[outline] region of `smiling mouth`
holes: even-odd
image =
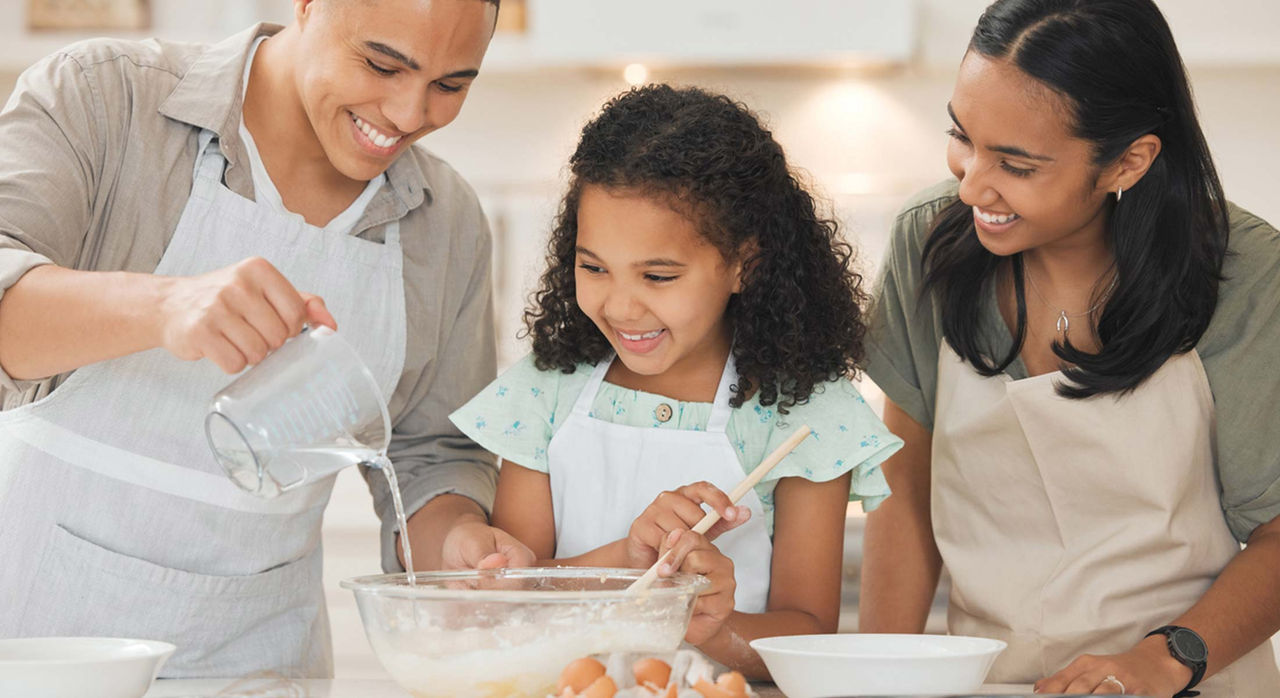
[[[629,334],[619,330],[618,333],[623,339],[630,341],[641,341],[655,338],[661,335],[666,330],[657,330],[640,334]]]
[[[1019,215],[1014,213],[1000,214],[987,212],[982,210],[975,205],[973,209],[976,217],[990,225],[1002,225],[1011,223],[1021,218]]]
[[[403,136],[391,136],[381,132],[376,128],[353,113],[349,113],[351,118],[359,130],[368,138],[371,143],[380,148],[389,149],[394,148],[403,138]]]

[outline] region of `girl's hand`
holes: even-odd
[[[705,504],[721,514],[721,518],[705,535],[709,541],[749,520],[751,514],[750,509],[744,506],[734,506],[724,492],[710,483],[704,481],[661,493],[632,524],[627,541],[627,557],[629,565],[636,568],[646,568],[655,563],[666,538],[673,530],[689,530],[700,521],[707,512],[700,505]]]
[[[1035,684],[1035,693],[1092,694],[1127,694],[1146,695],[1167,698],[1182,690],[1191,679],[1191,670],[1170,656],[1164,635],[1157,635],[1145,639],[1131,650],[1121,654],[1100,656],[1082,655],[1056,674],[1041,680]],[[1107,677],[1115,677],[1124,687],[1112,681]]]
[[[708,537],[685,530],[674,530],[666,537],[660,555],[670,550],[671,554],[659,569],[659,576],[666,577],[678,572],[703,575],[710,581],[710,585],[697,599],[685,640],[696,646],[702,644],[716,635],[734,610],[736,582],[733,562],[709,541]]]

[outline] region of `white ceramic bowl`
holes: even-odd
[[[848,696],[879,696],[968,693],[979,689],[996,657],[1007,646],[1003,641],[962,636],[874,634],[833,634],[771,637],[754,640],[750,644],[761,656],[779,688],[790,698],[826,698]]]
[[[116,638],[56,638],[25,638],[0,640],[0,695],[30,698],[139,698],[147,692],[162,664],[175,651],[175,646],[165,642]]]

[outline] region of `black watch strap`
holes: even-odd
[[[1207,646],[1199,635],[1192,630],[1183,626],[1167,625],[1151,631],[1145,637],[1160,634],[1165,635],[1167,648],[1173,657],[1193,671],[1188,684],[1179,692],[1172,698],[1191,698],[1199,695],[1198,691],[1191,690],[1202,680],[1206,670],[1208,653]],[[1193,650],[1189,654],[1183,644],[1189,644]]]

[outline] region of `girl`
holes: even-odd
[[[1008,641],[989,678],[992,682],[1033,682],[1044,693],[1114,693],[1245,698],[1280,695],[1280,680],[1267,638],[1280,627],[1280,520],[1280,442],[1274,422],[1280,411],[1280,379],[1268,349],[1280,343],[1280,238],[1274,228],[1226,201],[1195,114],[1186,75],[1166,22],[1151,0],[1000,0],[980,18],[948,106],[952,138],[947,160],[958,181],[925,192],[899,216],[873,311],[869,374],[887,393],[886,421],[907,445],[885,468],[896,496],[868,519],[861,630],[920,632],[942,563],[952,577],[950,631]]]
[[[664,571],[707,573],[713,584],[697,606],[687,639],[713,658],[754,677],[768,674],[746,642],[767,635],[834,632],[838,618],[845,503],[860,499],[869,510],[888,494],[877,466],[901,444],[877,419],[848,379],[862,357],[861,279],[851,268],[851,249],[837,239],[835,223],[818,217],[813,200],[788,169],[781,148],[744,106],[701,90],[652,85],[617,96],[585,130],[570,163],[572,177],[549,245],[548,268],[526,318],[534,352],[452,416],[459,429],[504,459],[492,521],[528,545],[542,559],[558,564],[643,568],[673,545],[676,553]],[[801,423],[816,431],[736,508],[724,495]],[[704,502],[721,512],[726,521],[703,538],[687,530],[702,517]]]

